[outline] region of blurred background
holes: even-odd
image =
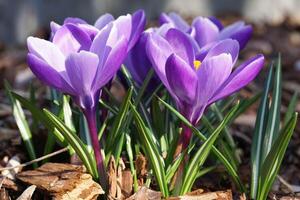
[[[28,35],[33,34],[42,27],[49,28],[49,21],[55,21],[61,23],[65,17],[73,16],[82,18],[92,23],[102,14],[108,12],[116,16],[132,12],[137,9],[141,8],[145,10],[149,20],[156,20],[161,12],[176,11],[186,17],[201,15],[207,16],[212,15],[217,15],[232,14],[240,16],[250,21],[258,23],[265,23],[277,24],[283,22],[287,17],[295,23],[300,24],[300,0],[190,0],[186,1],[178,0],[0,0],[0,41],[10,44],[14,44],[23,43]]]

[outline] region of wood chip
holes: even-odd
[[[144,187],[140,187],[140,189],[134,194],[130,197],[125,200],[161,200],[162,196],[161,197],[161,192],[155,191],[143,186]]]
[[[15,191],[19,191],[21,190],[19,186],[13,181],[5,177],[1,177],[0,180],[0,188],[1,188],[9,189]]]
[[[146,176],[148,172],[147,167],[147,160],[142,154],[138,154],[140,155],[137,155],[136,161],[135,163],[136,171],[138,179],[138,183],[140,186],[144,185],[144,179]]]
[[[6,189],[5,188],[1,188],[3,189],[0,189],[0,199],[3,200],[10,200],[11,199]]]
[[[210,192],[197,195],[183,195],[183,196],[167,198],[167,200],[232,200],[232,194],[231,190],[227,190],[229,191],[224,191]]]
[[[17,174],[17,178],[23,182],[30,185],[36,185],[38,189],[42,190],[53,199],[58,200],[80,199],[89,200],[96,199],[100,194],[104,194],[104,192],[99,184],[93,181],[91,175],[86,173],[83,166],[58,163],[47,163],[35,170],[25,171]]]
[[[285,197],[281,197],[280,200],[300,200],[300,197],[295,197],[283,196]]]
[[[117,186],[118,188],[117,181],[117,174],[116,170],[115,161],[114,157],[112,156],[109,161],[107,169],[108,177],[108,199],[110,199],[112,200],[116,198],[117,194]]]
[[[132,194],[133,188],[133,178],[130,170],[126,170],[122,172],[122,191],[123,195],[127,198]]]

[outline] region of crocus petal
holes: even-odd
[[[193,66],[193,63],[195,59],[193,47],[190,41],[191,40],[188,35],[181,31],[177,29],[171,28],[167,33],[165,38],[169,43],[170,47],[171,45],[172,50],[175,54],[179,56],[191,66]]]
[[[50,22],[51,36],[51,40],[52,40],[56,32],[60,27],[61,29],[61,25],[60,25],[53,21]]]
[[[97,91],[97,88],[101,88],[103,86],[109,81],[111,80],[118,70],[123,62],[127,54],[128,42],[126,38],[122,36],[119,40],[112,48],[108,55],[106,60],[103,66],[98,66],[97,76],[93,89]]]
[[[167,32],[171,29],[174,28],[169,22],[168,24],[164,24],[159,27],[160,28],[154,29],[153,28],[150,30],[153,30],[148,32],[154,32],[162,36],[162,37],[166,37]]]
[[[216,40],[218,36],[219,32],[219,30],[217,26],[210,20],[208,18],[198,17],[196,18],[195,18],[192,24],[192,26],[194,29],[195,39],[200,47],[202,47]]]
[[[252,28],[250,25],[246,25],[245,27],[245,23],[241,21],[240,21],[238,22],[237,22],[224,28],[220,33],[219,38],[220,40],[228,38],[230,38],[234,39],[238,41],[240,46],[240,50],[244,48],[251,37],[253,29]]]
[[[65,58],[59,48],[58,48],[52,43],[48,41],[41,39],[33,37],[28,37],[27,41],[27,45],[30,53],[31,53],[43,60],[49,65],[57,71],[59,72],[61,71],[65,71],[65,67],[64,62]]]
[[[119,38],[122,34],[124,36],[127,41],[131,41],[130,40],[132,29],[132,16],[128,14],[128,15],[118,17],[113,23],[115,25],[116,29],[118,32]]]
[[[165,13],[161,13],[160,17],[159,18],[159,24],[162,25],[168,23],[172,23],[172,19]]]
[[[175,95],[182,101],[190,105],[192,105],[195,99],[195,95],[197,90],[197,78],[196,74],[192,68],[183,59],[178,56],[174,54],[173,54],[167,59],[166,66],[166,76],[169,83],[170,87]]]
[[[84,20],[80,18],[72,17],[68,17],[64,20],[64,24],[70,23],[73,24],[86,24],[88,23]]]
[[[232,70],[232,59],[230,54],[223,53],[223,54],[218,55],[204,60],[200,67],[197,71],[198,79],[198,91],[197,95],[198,97],[197,104],[200,105],[205,105],[207,104],[209,99],[213,96],[214,92],[220,87],[229,76]]]
[[[220,30],[222,30],[224,27],[220,20],[213,16],[211,16],[207,18],[212,21],[219,29]]]
[[[66,67],[66,71],[69,78],[73,87],[76,91],[79,97],[81,95],[86,95],[90,93],[96,73],[99,60],[97,55],[93,53],[86,51],[81,51],[78,53],[71,53],[67,58],[65,63]]]
[[[63,53],[66,56],[72,53],[78,52],[81,50],[89,50],[89,49],[91,45],[91,40],[88,34],[87,34],[75,24],[65,24],[58,30],[57,31],[53,38],[53,42]]]
[[[208,52],[205,58],[206,59],[210,58],[223,53],[228,53],[231,55],[233,63],[235,63],[238,57],[239,53],[239,45],[237,41],[235,40],[229,39],[225,39],[227,40],[223,40],[215,44]]]
[[[63,92],[72,95],[76,94],[72,88],[64,78],[65,76],[66,78],[65,72],[59,72],[57,71],[51,66],[43,60],[37,56],[32,53],[27,54],[27,61],[29,66],[31,70],[42,82]]]
[[[161,36],[155,33],[149,33],[149,35],[146,44],[146,52],[150,61],[151,61],[153,67],[159,77],[167,89],[172,93],[171,91],[172,91],[166,78],[165,69],[166,60],[167,60],[169,56],[173,53],[171,47],[167,41]]]
[[[240,65],[229,77],[215,93],[211,100],[210,99],[209,104],[214,102],[220,99],[230,95],[245,86],[253,80],[261,70],[264,64],[264,56],[262,55],[257,55]]]
[[[133,12],[132,19],[132,27],[131,34],[128,46],[128,51],[135,45],[141,34],[144,29],[146,24],[146,20],[145,13],[143,10],[139,10],[134,13]]]
[[[89,35],[90,39],[93,40],[95,36],[99,31],[97,28],[91,25],[87,24],[77,24],[77,26],[81,29],[88,35]]]
[[[134,47],[129,52],[127,57],[125,61],[125,65],[129,71],[132,76],[133,79],[140,85],[143,83],[148,73],[151,68],[151,64],[147,56],[145,46],[146,46],[147,38],[148,33],[143,33],[142,35]]]
[[[164,12],[160,17],[160,22],[161,24],[166,23],[172,23],[174,27],[184,32],[188,32],[190,28],[190,27],[187,22],[184,19],[183,20],[181,16],[174,12],[172,12],[167,15]]]
[[[113,32],[112,34],[113,23],[109,24],[99,31],[95,38],[94,39],[91,46],[90,51],[98,55],[99,59],[99,65],[101,68],[104,64],[111,49],[113,48],[109,47],[112,46],[113,45],[112,41],[109,45],[108,42],[109,37],[112,37]]]
[[[107,13],[99,17],[95,23],[95,25],[94,25],[97,29],[101,30],[104,27],[109,23],[114,20],[114,18],[111,14]]]

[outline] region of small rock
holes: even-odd
[[[13,180],[15,180],[15,176],[20,170],[21,172],[21,168],[19,167],[15,167],[16,166],[20,165],[20,158],[17,156],[13,156],[8,162],[6,166],[7,167],[14,167],[16,168],[14,168],[10,170],[4,170],[1,172],[2,176],[7,177]]]

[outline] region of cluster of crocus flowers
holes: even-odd
[[[116,73],[126,57],[129,50],[134,46],[145,26],[145,16],[143,11],[138,11],[132,15],[121,16],[115,20],[111,15],[107,14],[100,17],[93,26],[78,18],[67,18],[62,26],[55,23],[51,23],[52,34],[51,35],[51,42],[39,38],[29,37],[27,43],[29,51],[28,56],[28,64],[34,74],[41,80],[48,85],[72,96],[77,105],[81,108],[87,120],[99,174],[104,181],[106,173],[103,159],[100,150],[96,120],[96,108],[98,104],[101,88],[111,80]],[[105,180],[102,185],[105,187]]]
[[[147,37],[150,32],[156,32],[163,36],[169,28],[175,28],[181,31],[190,35],[192,44],[194,48],[198,53],[202,52],[204,54],[214,45],[219,41],[226,39],[233,39],[238,41],[240,50],[244,48],[251,37],[253,31],[251,25],[246,25],[243,21],[239,21],[225,27],[223,25],[219,20],[214,17],[210,17],[208,18],[199,16],[194,19],[190,26],[179,14],[172,12],[170,13],[161,13],[159,20],[161,26],[158,28],[150,28],[143,33],[140,38],[136,44],[129,53],[125,62],[126,67],[127,67],[131,74],[133,79],[137,82],[138,85],[141,85],[145,79],[149,71],[152,67],[152,64],[149,59],[146,53],[146,45]],[[157,87],[159,83],[157,76],[154,76],[151,81],[150,90]]]
[[[123,62],[125,63],[137,85],[141,85],[152,66],[157,74],[151,84],[157,84],[161,81],[167,89],[176,103],[178,109],[192,124],[196,125],[207,107],[214,102],[237,91],[254,79],[263,66],[264,60],[263,55],[258,55],[245,62],[234,70],[234,66],[238,58],[239,52],[249,40],[252,31],[251,27],[241,22],[236,23],[224,28],[219,21],[213,18],[197,17],[190,27],[184,20],[174,13],[161,15],[160,21],[163,25],[157,28],[151,28],[145,31],[145,16],[143,11],[138,11],[131,15],[121,16],[115,20],[109,13],[101,16],[93,26],[81,19],[75,18],[67,18],[62,25],[51,22],[51,42],[33,37],[28,38],[27,43],[29,51],[28,56],[28,64],[35,75],[46,84],[72,96],[77,105],[81,108],[87,120],[98,169],[100,177],[106,174],[97,134],[96,111],[102,87],[108,83],[117,72]],[[191,131],[184,127],[183,133],[180,140],[181,145],[186,149],[191,137]]]

